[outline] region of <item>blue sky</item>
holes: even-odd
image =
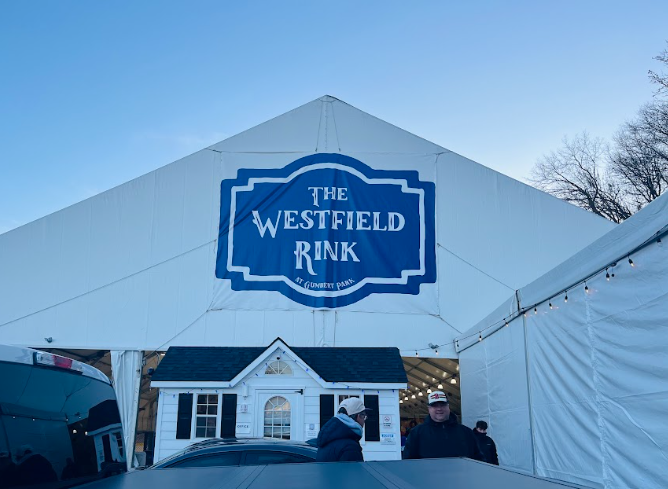
[[[646,72],[662,68],[652,58],[665,48],[668,37],[668,1],[473,1],[469,2],[317,1],[159,1],[113,2],[6,0],[0,3],[0,234],[124,182],[328,93],[365,111],[517,179],[525,180],[536,158],[558,147],[563,137],[585,130],[608,139],[653,94]]]

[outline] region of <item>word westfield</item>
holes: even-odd
[[[325,209],[321,210],[308,209],[303,211],[293,210],[278,210],[274,221],[270,216],[263,220],[258,210],[252,210],[253,222],[257,227],[260,237],[264,238],[266,231],[274,239],[279,229],[290,230],[328,229],[335,230],[358,231],[397,232],[405,227],[405,218],[401,213],[388,211],[389,212],[338,210]],[[324,240],[311,242],[295,240],[295,269],[302,270],[305,261],[308,274],[317,275],[313,269],[312,262],[326,260],[347,262],[349,258],[356,263],[361,261],[353,249],[357,242]],[[308,187],[312,197],[314,207],[318,208],[323,201],[348,201],[348,187]]]

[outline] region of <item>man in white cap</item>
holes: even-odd
[[[450,411],[449,400],[443,391],[436,391],[428,395],[428,405],[429,415],[424,422],[411,430],[404,449],[403,458],[411,459],[426,458],[466,457],[478,460],[484,460],[476,439],[471,429],[458,423],[456,415]]]
[[[362,447],[359,442],[362,436],[364,424],[367,418],[366,412],[369,411],[358,397],[350,397],[340,403],[338,414],[325,423],[321,428],[317,438],[318,450],[316,457],[316,462],[355,461],[363,461]]]

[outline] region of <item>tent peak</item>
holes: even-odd
[[[337,98],[326,94],[321,97],[317,99],[323,102],[342,102],[341,100]]]

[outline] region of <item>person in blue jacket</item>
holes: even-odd
[[[351,397],[340,403],[338,413],[321,427],[317,440],[318,449],[316,457],[316,462],[357,461],[363,461],[362,447],[359,442],[362,436],[364,424],[367,418],[368,409],[358,397]]]

